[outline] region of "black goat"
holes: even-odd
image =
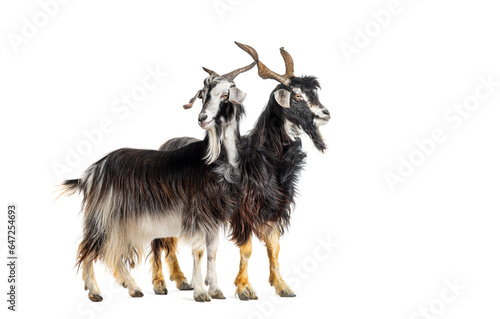
[[[102,297],[96,282],[93,269],[93,262],[99,259],[113,272],[117,281],[127,288],[131,297],[143,297],[142,293],[127,269],[126,264],[133,268],[143,254],[144,244],[157,237],[178,237],[190,243],[193,248],[194,268],[193,273],[194,297],[195,301],[211,301],[203,285],[200,264],[205,244],[207,249],[208,265],[206,280],[211,298],[225,298],[217,285],[215,266],[215,254],[217,249],[219,229],[226,224],[236,208],[240,181],[238,162],[240,137],[239,132],[239,122],[244,112],[242,102],[246,95],[237,88],[232,80],[240,73],[251,69],[254,64],[238,69],[221,77],[212,74],[210,70],[204,69],[211,74],[204,82],[204,88],[184,107],[190,107],[196,97],[203,98],[203,107],[199,117],[199,125],[207,131],[205,139],[170,152],[164,152],[152,150],[122,149],[112,152],[88,168],[81,179],[68,180],[63,183],[63,192],[70,195],[80,191],[84,194],[82,209],[84,213],[83,238],[79,246],[77,265],[83,267],[83,279],[91,301],[101,301]]]
[[[326,148],[318,127],[327,123],[330,119],[329,111],[320,103],[317,91],[320,86],[316,78],[308,76],[297,77],[293,76],[293,61],[290,55],[281,47],[281,53],[285,61],[286,73],[282,76],[268,69],[259,59],[256,51],[251,46],[235,43],[253,57],[258,66],[259,75],[264,79],[275,79],[281,83],[272,92],[266,107],[260,116],[253,130],[241,140],[240,166],[242,182],[242,198],[238,209],[231,219],[232,238],[240,247],[240,269],[235,282],[239,298],[243,300],[257,299],[256,292],[248,281],[247,266],[252,249],[251,238],[253,232],[266,244],[270,263],[270,283],[276,290],[277,294],[283,297],[291,297],[295,296],[292,290],[283,280],[279,272],[278,254],[279,250],[279,237],[288,226],[299,174],[305,164],[306,155],[302,150],[300,137],[304,132],[310,137],[317,149],[323,152]],[[172,238],[155,239],[152,245],[152,256],[159,260],[162,248],[168,251],[166,260],[169,265],[172,280],[176,281],[179,288],[186,289],[185,278],[180,270],[175,254],[176,239]],[[184,138],[166,142],[159,150],[166,150],[193,143],[196,139]],[[157,263],[153,263],[153,276],[164,278]]]

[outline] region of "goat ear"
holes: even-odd
[[[274,97],[277,103],[281,106],[285,108],[290,108],[290,92],[284,89],[280,89],[274,93]]]
[[[184,109],[190,109],[193,105],[197,98],[201,98],[201,96],[202,90],[199,90],[194,97],[189,100],[189,104],[187,104],[183,105]]]
[[[235,87],[231,87],[229,90],[229,102],[236,104],[242,104],[242,103],[246,97],[246,93],[245,93],[237,88]]]

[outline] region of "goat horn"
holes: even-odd
[[[226,78],[230,81],[233,81],[235,77],[241,73],[245,72],[253,68],[256,64],[256,62],[254,62],[249,65],[245,67],[239,68],[231,72],[227,73],[221,76]]]
[[[282,55],[285,62],[286,69],[286,73],[283,75],[278,74],[271,70],[260,61],[257,53],[255,49],[250,46],[239,43],[235,41],[236,45],[249,54],[254,59],[258,66],[258,73],[261,78],[266,79],[273,79],[285,85],[288,85],[290,81],[290,77],[294,76],[293,73],[293,61],[289,53],[282,48],[280,49]]]
[[[286,71],[285,76],[289,78],[293,76],[294,76],[294,65],[293,60],[291,56],[284,48],[285,47],[281,47],[280,50],[280,52],[284,60],[286,68]]]
[[[218,72],[217,74],[216,72],[204,67],[202,67],[205,72],[209,73],[209,75],[219,76]]]

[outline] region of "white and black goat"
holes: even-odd
[[[204,82],[204,86],[185,107],[190,107],[196,98],[202,98],[203,105],[198,124],[207,131],[205,139],[170,152],[152,150],[122,149],[112,152],[88,168],[81,179],[68,180],[63,183],[63,192],[69,195],[79,192],[83,192],[83,238],[79,246],[77,265],[82,268],[85,287],[89,292],[89,300],[101,302],[102,298],[93,272],[93,262],[100,259],[114,275],[118,282],[127,288],[131,297],[143,297],[142,293],[127,269],[127,263],[131,268],[142,259],[145,244],[156,238],[174,236],[191,243],[194,263],[192,284],[196,301],[210,301],[210,297],[224,299],[223,295],[218,286],[215,269],[215,254],[217,249],[219,229],[227,223],[237,206],[240,180],[238,162],[240,137],[239,132],[239,122],[244,112],[242,102],[246,95],[236,87],[233,81],[237,75],[252,68],[255,63],[222,76],[210,75]],[[203,286],[200,264],[204,249],[206,245],[208,262],[206,282],[209,286],[209,295]]]
[[[248,280],[247,266],[252,250],[251,238],[253,233],[266,244],[270,265],[269,283],[276,289],[276,293],[284,298],[296,296],[291,288],[285,283],[280,275],[278,257],[280,236],[289,224],[299,174],[305,164],[306,155],[302,149],[300,138],[304,132],[309,136],[317,149],[322,152],[327,149],[319,130],[319,126],[326,124],[330,119],[329,111],[320,103],[317,91],[320,86],[316,78],[309,76],[297,77],[293,75],[293,61],[290,55],[281,47],[281,53],[286,65],[286,72],[283,76],[270,70],[259,60],[257,52],[251,46],[235,43],[253,57],[258,66],[259,75],[264,79],[273,79],[281,82],[272,92],[266,107],[260,116],[253,130],[241,139],[240,169],[242,181],[241,188],[241,199],[237,211],[231,219],[232,238],[240,248],[240,269],[235,282],[239,298],[243,300],[257,299],[256,293]],[[162,248],[167,250],[167,260],[171,275],[171,280],[175,280],[179,289],[186,289],[185,279],[179,267],[175,254],[176,238],[155,239],[152,245],[152,258],[160,258]],[[190,138],[170,140],[159,149],[168,150],[195,142]],[[163,277],[157,263],[153,263],[153,277]]]

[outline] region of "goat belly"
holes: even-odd
[[[179,237],[181,233],[182,225],[182,210],[170,210],[172,211],[167,211],[161,216],[154,216],[150,215],[142,220],[140,226],[136,228],[137,232],[133,238],[137,238],[139,242],[137,244],[147,243],[156,238]]]

